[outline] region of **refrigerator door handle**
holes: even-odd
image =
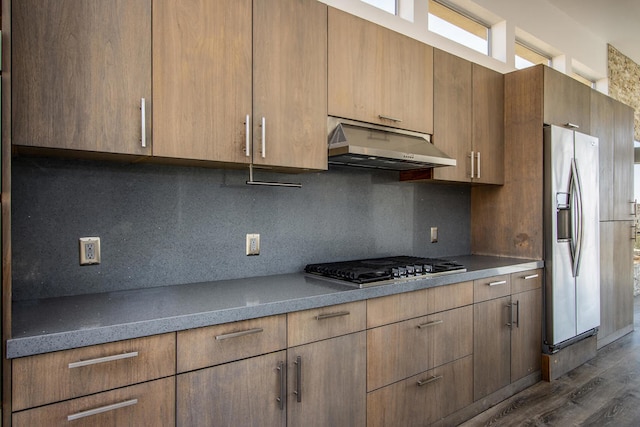
[[[579,274],[581,258],[583,238],[583,215],[582,186],[577,163],[575,157],[571,161],[571,187],[570,191],[572,199],[571,206],[573,222],[572,227],[572,237],[571,242],[573,263],[572,268],[573,276],[577,277]]]

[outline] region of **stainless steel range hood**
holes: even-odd
[[[456,161],[441,151],[430,142],[430,135],[377,125],[338,118],[329,116],[328,120],[329,136],[329,163],[363,167],[396,170],[408,170],[447,166],[456,166]]]

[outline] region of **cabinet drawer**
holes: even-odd
[[[483,279],[475,280],[474,283],[474,303],[497,298],[511,294],[511,284],[509,275],[502,275],[500,276],[495,276]]]
[[[366,301],[360,301],[349,303],[302,311],[295,312],[287,314],[288,346],[291,347],[311,342],[359,331],[364,330],[366,326]]]
[[[511,286],[512,288],[511,293],[514,294],[530,290],[541,288],[544,274],[542,269],[537,269],[516,273],[511,273]]]
[[[45,426],[85,426],[89,427],[112,426],[175,426],[175,376],[162,379],[148,382],[45,406],[12,414],[12,425],[16,427]]]
[[[367,390],[371,391],[389,384],[406,378],[452,360],[471,354],[473,350],[473,305],[464,307],[367,330]]]
[[[417,317],[427,315],[430,297],[429,289],[420,290],[396,294],[367,300],[367,328],[371,328]]]
[[[150,380],[175,374],[175,333],[165,334],[69,350],[14,359],[12,363],[13,410],[16,411],[31,407],[59,401]]]
[[[472,355],[414,376],[367,394],[367,427],[429,425],[472,403],[473,399],[473,386],[472,382],[473,370]]]
[[[464,306],[469,305],[473,303],[473,295],[474,291],[473,282],[462,282],[457,284],[435,287],[429,289],[429,314]]]
[[[183,372],[193,370],[276,351],[286,347],[286,315],[279,315],[201,328],[177,332],[177,372]]]

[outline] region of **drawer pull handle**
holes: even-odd
[[[138,351],[103,357],[93,359],[74,362],[68,364],[68,368],[70,369],[92,365],[114,361],[130,358],[137,357],[138,355]]]
[[[140,106],[141,114],[141,144],[142,148],[146,148],[146,103],[145,98],[141,98]]]
[[[443,323],[443,320],[437,320],[433,321],[418,325],[417,328],[422,329],[437,325]]]
[[[379,115],[378,117],[381,119],[396,122],[398,123],[403,121],[402,119],[389,116],[385,115]]]
[[[350,315],[350,311],[343,311],[339,312],[331,313],[317,315],[315,318],[317,320],[322,320],[337,317],[345,316]]]
[[[507,283],[506,279],[501,281],[491,282],[487,285],[491,287],[495,286],[502,285],[503,285]]]
[[[420,387],[437,381],[443,378],[443,376],[441,375],[439,376],[434,376],[430,378],[425,380],[421,380],[417,381],[417,385]]]
[[[95,415],[106,412],[115,410],[134,405],[138,404],[138,398],[129,400],[89,410],[80,412],[73,414],[67,416],[67,420],[71,421]]]
[[[216,341],[217,340],[222,340],[244,336],[263,332],[263,328],[255,328],[251,329],[237,332],[220,335],[215,336]]]
[[[539,277],[539,274],[534,274],[532,275],[524,276],[524,280],[529,280],[534,279]]]

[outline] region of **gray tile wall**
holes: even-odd
[[[39,158],[15,158],[13,164],[12,199],[13,298],[17,300],[150,287],[301,271],[307,263],[389,255],[448,256],[470,253],[470,187],[419,183],[399,183],[397,172],[334,167],[327,172],[297,175],[273,174],[258,170],[254,179],[302,182],[302,189],[246,186],[248,171]],[[97,236],[101,238],[102,264],[91,266],[79,266],[78,237]],[[262,254],[256,257],[244,256],[246,233],[260,233]],[[439,227],[439,243],[428,242],[430,226]]]

